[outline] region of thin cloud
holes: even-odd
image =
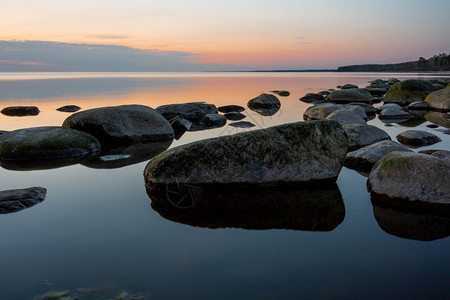
[[[296,42],[299,44],[308,45],[312,45],[312,42],[300,41],[302,42]]]
[[[32,61],[26,61],[8,60],[0,60],[0,63],[14,64],[21,65],[39,66],[58,66],[54,64],[48,64],[40,62]]]
[[[130,36],[124,35],[106,34],[96,34],[92,35],[86,35],[86,38],[93,39],[102,39],[106,40],[117,39],[127,39],[132,37]]]
[[[295,39],[297,40],[301,40],[308,39],[304,36],[296,36]]]

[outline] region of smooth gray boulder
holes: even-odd
[[[365,89],[373,96],[376,97],[382,97],[388,90],[388,86],[387,88],[377,87],[370,86]]]
[[[333,112],[326,117],[326,120],[333,120],[338,122],[342,125],[347,124],[366,124],[366,121],[357,113],[349,109],[340,109]]]
[[[393,103],[389,103],[382,105],[376,108],[376,113],[380,113],[382,110],[387,109],[393,109],[402,110],[402,107],[400,105]]]
[[[367,120],[368,118],[368,117],[365,111],[365,108],[362,107],[357,105],[345,105],[345,108],[359,115],[362,119]]]
[[[354,89],[335,90],[330,93],[327,97],[326,100],[337,103],[345,103],[345,104],[353,102],[359,102],[371,104],[373,99],[372,100],[372,95],[368,92],[366,90],[362,89],[352,88]]]
[[[301,101],[307,103],[312,103],[318,101],[324,100],[325,99],[324,95],[321,94],[309,93],[299,99]],[[327,96],[329,93],[328,91],[328,93]]]
[[[376,113],[377,109],[373,106],[369,104],[357,102],[353,102],[346,105],[347,107],[352,106],[359,106],[363,108],[367,116],[368,115],[374,115]]]
[[[0,214],[3,214],[15,212],[28,208],[43,201],[46,196],[46,189],[42,187],[31,187],[24,189],[19,189],[0,191]]]
[[[384,156],[389,153],[395,151],[400,151],[413,152],[410,149],[402,145],[391,140],[384,140],[379,142],[378,142],[348,153],[344,162],[344,166],[353,169],[361,171],[370,171],[376,162]]]
[[[359,87],[357,85],[351,84],[345,84],[339,88],[344,89],[358,89]]]
[[[269,94],[261,94],[261,95],[250,100],[247,104],[248,107],[253,110],[264,109],[278,108],[282,106],[279,100],[276,96]]]
[[[40,127],[21,129],[9,132],[0,136],[0,160],[37,160],[70,159],[75,158],[77,159],[94,155],[101,151],[101,147],[99,141],[95,138],[87,133],[67,128],[55,127]]]
[[[417,101],[408,105],[407,108],[409,110],[428,110],[430,107],[428,103],[424,101]]]
[[[168,140],[174,138],[174,132],[169,122],[155,110],[147,106],[139,105],[123,105],[121,106],[97,108],[75,113],[67,118],[64,122],[62,126],[66,128],[70,128],[89,133],[95,137],[103,144],[126,144],[152,142]]]
[[[405,120],[414,118],[414,117],[411,113],[406,112],[402,109],[390,108],[385,108],[380,112],[378,116],[380,120],[397,120],[395,121],[401,120]]]
[[[348,140],[340,124],[333,121],[313,121],[288,124],[195,142],[168,150],[153,158],[146,167],[144,173],[146,184],[149,189],[157,189],[159,185],[196,184],[206,184],[259,185],[264,186],[292,184],[305,184],[309,185],[331,183],[335,181],[342,167],[343,161],[347,152]]]
[[[447,161],[449,164],[450,162],[450,151],[444,150],[440,150],[433,152],[431,155]]]
[[[429,105],[431,109],[439,111],[446,112],[450,111],[450,88],[446,88],[431,93],[427,96],[425,100]]]
[[[188,120],[194,123],[199,122],[205,115],[210,114],[217,114],[218,110],[216,106],[212,104],[208,104],[203,102],[190,102],[192,103],[172,104],[159,106],[155,110],[165,118],[169,120],[177,116]]]
[[[361,124],[347,124],[342,126],[343,127],[348,137],[349,143],[349,151],[353,151],[361,148],[375,143],[384,140],[391,140],[390,136],[383,130],[371,125]]]
[[[417,130],[407,130],[397,135],[396,137],[399,142],[406,145],[411,146],[418,147],[427,145],[431,145],[439,142],[442,141],[439,137],[431,133],[425,131]]]
[[[424,101],[428,94],[436,90],[433,85],[423,80],[412,79],[408,79],[397,83],[391,86],[387,92],[384,97],[384,103],[390,103],[407,104],[418,101]]]
[[[450,175],[450,164],[445,160],[425,154],[409,152],[391,152],[378,161],[370,172],[367,183],[367,187],[370,192],[371,197],[380,202],[404,208],[419,209],[424,211],[428,210],[450,217],[450,185],[447,183]]]
[[[1,110],[1,113],[7,116],[33,116],[38,115],[40,111],[39,110],[36,106],[14,106],[10,107],[7,107]]]
[[[303,119],[306,121],[315,120],[322,120],[326,118],[327,116],[333,112],[343,108],[345,106],[341,105],[332,103],[321,103],[310,107],[305,111],[303,115]]]

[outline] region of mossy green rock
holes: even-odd
[[[157,189],[159,184],[167,185],[184,183],[193,184],[214,184],[261,185],[280,185],[296,183],[331,183],[335,181],[342,167],[343,161],[347,152],[348,141],[344,131],[336,121],[312,121],[288,124],[200,141],[174,148],[160,154],[150,161],[144,172],[147,187],[151,189]]]
[[[368,189],[372,197],[379,201],[401,207],[408,208],[429,209],[439,214],[444,214],[450,217],[450,185],[447,183],[450,176],[450,165],[447,161],[430,155],[410,152],[399,152],[395,151],[388,154],[378,161],[370,172],[367,184]]]
[[[387,92],[384,97],[384,103],[390,103],[407,104],[419,101],[424,101],[428,94],[436,90],[434,86],[426,81],[414,79],[409,79],[397,83],[391,86]]]
[[[332,103],[321,103],[310,107],[305,111],[303,115],[303,119],[306,121],[315,120],[322,120],[335,111],[336,111],[343,108],[345,106],[341,105]]]
[[[425,100],[429,105],[430,108],[434,110],[441,111],[445,112],[450,111],[450,88],[446,88],[431,93],[427,96]]]
[[[71,129],[58,127],[37,127],[33,128],[22,129],[9,132],[0,136],[0,160],[36,160],[55,159],[83,158],[98,153],[101,148],[99,141],[92,136],[86,133]]]
[[[333,91],[327,96],[326,100],[337,103],[345,103],[347,104],[353,102],[372,103],[373,99],[372,95],[370,93],[363,89],[355,88],[351,88],[349,89],[337,90]]]

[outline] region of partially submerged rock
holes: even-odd
[[[309,93],[299,99],[301,101],[307,103],[312,103],[318,101],[324,100],[324,94],[322,91],[322,94]],[[326,95],[330,94],[328,93],[330,92],[326,92]]]
[[[450,164],[445,160],[424,154],[409,152],[391,152],[378,161],[373,168],[369,176],[367,183],[367,187],[370,192],[371,197],[381,202],[406,209],[417,209],[423,211],[431,211],[436,214],[450,217],[450,186],[447,181],[450,175]]]
[[[198,123],[205,115],[210,114],[217,114],[218,110],[216,106],[212,104],[208,104],[203,102],[192,102],[190,103],[174,104],[164,105],[157,107],[156,111],[168,120],[169,120],[177,116],[188,120],[194,123]]]
[[[428,94],[435,91],[435,87],[429,83],[423,80],[412,79],[408,79],[397,83],[391,86],[387,93],[385,94],[384,99],[384,103],[392,103],[407,104],[418,101],[424,101]]]
[[[366,124],[366,122],[361,116],[361,115],[349,109],[340,109],[333,112],[326,117],[326,120],[333,120],[338,122],[342,125],[347,124]]]
[[[73,105],[65,105],[67,106],[63,106],[56,109],[57,111],[66,112],[75,112],[81,109],[79,106]]]
[[[326,118],[327,116],[333,112],[343,108],[343,105],[336,104],[332,103],[321,103],[310,107],[305,111],[303,115],[303,119],[306,121],[313,120],[322,120]]]
[[[390,122],[394,122],[393,120],[397,121],[396,122],[414,118],[414,117],[411,113],[406,112],[402,109],[389,108],[385,108],[380,112],[378,116],[380,120],[389,120]]]
[[[36,106],[13,106],[11,107],[7,107],[1,110],[1,113],[8,116],[31,116],[38,115],[40,111],[39,110]]]
[[[376,162],[387,154],[394,151],[400,151],[413,152],[408,148],[391,140],[384,140],[379,142],[378,142],[348,153],[344,162],[344,165],[349,168],[365,172],[370,171]]]
[[[225,105],[227,106],[222,106],[218,107],[218,111],[223,113],[236,112],[241,112],[245,110],[245,108],[241,106],[237,105]]]
[[[160,185],[175,185],[179,183],[190,184],[206,184],[259,185],[312,184],[334,183],[340,171],[347,149],[348,141],[343,129],[336,121],[315,121],[288,124],[200,141],[174,148],[162,153],[151,160],[145,169],[144,175],[147,186],[151,189],[155,189]]]
[[[439,137],[431,133],[425,131],[417,130],[409,130],[401,133],[396,136],[397,140],[401,143],[410,146],[421,147],[419,146],[431,145],[440,142],[441,140]]]
[[[121,106],[97,108],[75,113],[67,118],[64,122],[62,126],[66,128],[70,128],[86,132],[94,136],[103,144],[126,144],[152,142],[168,140],[174,138],[174,132],[169,122],[156,111],[147,106],[139,105],[123,105]]]
[[[274,114],[280,109],[281,105],[281,104],[277,97],[273,95],[269,94],[261,94],[261,95],[257,97],[250,100],[247,104],[247,105],[251,110],[256,112],[264,116],[270,116]]]
[[[226,125],[227,119],[225,116],[217,114],[207,114],[201,119],[200,123],[203,125],[214,127],[220,126],[219,127]]]
[[[450,128],[450,117],[449,113],[445,113],[434,111],[430,111],[424,116],[426,120],[432,123],[442,126],[446,128]]]
[[[206,187],[199,185],[185,185],[181,184],[175,189],[167,188],[157,192],[148,190],[148,194],[152,201],[152,208],[165,218],[172,221],[198,227],[213,228],[238,228],[263,230],[264,229],[284,229],[314,231],[330,231],[334,229],[345,219],[345,208],[341,193],[336,185],[318,190],[296,189],[230,189],[226,188],[221,189]]]
[[[450,88],[446,88],[431,93],[427,96],[425,100],[429,105],[431,109],[439,111],[446,112],[450,111]]]
[[[239,122],[234,122],[229,124],[229,126],[235,127],[238,128],[248,128],[255,127],[256,125],[250,122],[246,121],[241,121]]]
[[[223,115],[227,118],[226,119],[233,121],[238,121],[243,119],[247,117],[243,114],[239,112],[228,112],[230,113],[226,113]]]
[[[376,108],[376,113],[381,113],[381,111],[385,109],[389,109],[402,110],[402,107],[400,105],[393,103],[389,103],[382,105]]]
[[[290,92],[285,90],[275,90],[271,91],[271,92],[283,97],[289,96],[290,94]]]
[[[351,84],[345,84],[339,88],[344,89],[358,89],[359,87],[357,85]]]
[[[391,140],[390,136],[383,130],[371,125],[361,124],[347,124],[342,126],[343,127],[348,137],[349,143],[349,151],[353,151],[361,148],[375,143],[384,140]]]
[[[0,191],[0,214],[10,213],[19,211],[32,206],[41,202],[45,199],[46,195],[46,189],[42,187],[32,187],[24,189],[19,189]]]
[[[408,105],[407,108],[409,110],[428,110],[430,108],[428,103],[424,101],[417,101]]]
[[[101,147],[98,140],[89,134],[68,128],[54,127],[37,127],[31,128],[15,130],[0,136],[0,160],[36,160],[41,161],[50,160],[63,160],[80,159],[94,155],[100,152]]]
[[[368,103],[368,104],[372,103],[372,96],[369,92],[365,91],[367,90],[354,88],[352,89],[336,90],[331,92],[327,97],[326,99],[329,101],[337,103],[346,103],[357,102]]]
[[[172,118],[169,122],[174,132],[174,136],[176,140],[179,140],[184,133],[189,130],[192,125],[192,122],[189,121],[178,116],[173,118]]]

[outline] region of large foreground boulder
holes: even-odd
[[[450,185],[447,183],[450,176],[450,164],[445,160],[430,155],[410,152],[399,152],[395,151],[388,154],[378,161],[372,169],[367,182],[367,187],[372,197],[381,202],[404,208],[430,210],[437,214],[443,214],[450,217]]]
[[[421,80],[413,79],[409,79],[397,83],[390,87],[390,88],[384,97],[384,103],[392,103],[407,104],[412,103],[418,101],[424,101],[428,94],[435,91],[435,87],[431,84],[425,81]]]
[[[327,97],[326,99],[329,101],[337,103],[346,103],[344,104],[355,102],[370,103],[368,104],[372,103],[372,95],[364,89],[352,88],[351,89],[337,90],[332,91]]]
[[[45,199],[46,195],[46,189],[42,187],[31,187],[31,188],[0,191],[0,214],[10,213],[19,211],[32,206],[41,202]]]
[[[0,136],[0,160],[37,160],[41,162],[47,160],[66,160],[77,159],[94,155],[98,153],[101,149],[99,141],[89,134],[68,128],[54,127],[39,127],[15,130],[7,133]]]
[[[160,154],[150,161],[144,172],[147,187],[151,189],[157,189],[158,185],[197,184],[208,184],[259,185],[263,186],[291,184],[296,183],[314,184],[333,183],[339,174],[347,151],[348,141],[343,129],[336,121],[313,121],[288,124],[227,136],[200,141],[174,148]]]
[[[450,88],[446,88],[431,93],[426,97],[425,101],[428,103],[430,108],[434,110],[446,112],[450,111]]]
[[[174,138],[174,132],[169,122],[156,111],[149,107],[141,105],[124,105],[122,106],[97,108],[76,113],[68,117],[63,123],[63,127],[71,128],[89,133],[98,139],[101,143],[108,144],[126,144],[162,141]]]

